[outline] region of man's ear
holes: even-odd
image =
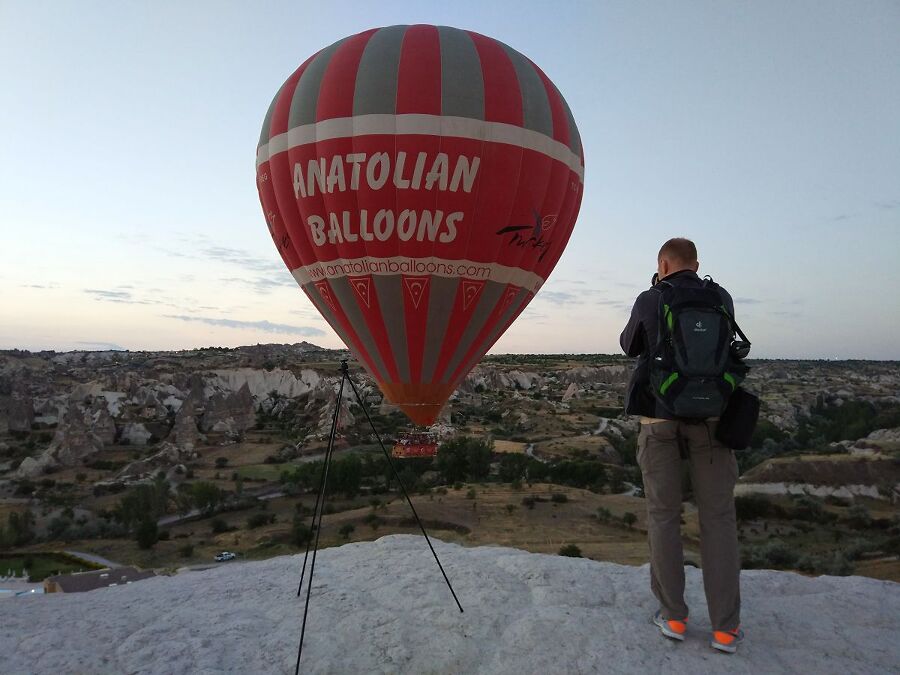
[[[695,261],[692,265],[692,268],[695,273],[699,270],[699,261]]]

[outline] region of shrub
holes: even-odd
[[[863,504],[855,504],[847,509],[845,518],[847,523],[852,527],[860,529],[864,529],[870,527],[872,523],[872,518],[868,509]]]
[[[506,504],[505,508],[508,514],[510,515],[517,509],[516,505],[512,504]]]
[[[136,539],[139,547],[146,550],[151,548],[158,542],[158,530],[156,521],[151,519],[145,518],[139,524],[136,531]]]
[[[607,508],[602,506],[597,508],[597,518],[602,522],[607,522],[612,519],[612,515],[611,511]]]
[[[537,501],[535,497],[531,496],[527,496],[522,499],[522,505],[529,509],[534,509],[536,501]]]
[[[735,504],[736,516],[738,521],[745,521],[761,519],[772,515],[772,503],[766,498],[754,495],[748,495],[746,496],[735,496]]]
[[[825,511],[822,501],[816,498],[804,494],[803,496],[797,497],[791,510],[791,516],[798,520],[804,520],[817,523],[828,523],[836,520],[836,516],[829,512]]]
[[[339,530],[339,534],[345,539],[349,539],[350,534],[352,534],[355,530],[355,525],[348,523],[341,526]]]
[[[568,503],[568,498],[566,494],[562,493],[553,493],[551,496],[551,501],[557,504],[564,503]]]
[[[847,576],[853,574],[854,570],[854,565],[841,552],[836,552],[826,564],[825,573],[834,576]]]
[[[745,569],[771,568],[780,569],[794,567],[799,561],[799,557],[795,550],[791,548],[779,539],[774,539],[759,547],[746,547],[743,552],[742,565]]]
[[[276,518],[276,514],[262,513],[257,513],[250,516],[247,521],[247,529],[253,529],[267,525],[275,522]]]
[[[558,553],[560,556],[571,557],[583,557],[580,549],[577,545],[573,544],[568,544],[561,547]]]
[[[627,512],[623,514],[622,519],[623,522],[630,530],[636,522],[637,518],[635,514],[631,512]]]
[[[291,535],[291,542],[299,548],[304,546],[311,541],[312,535],[312,530],[301,518],[295,517],[292,524]]]
[[[229,531],[229,528],[225,520],[221,518],[214,518],[211,523],[211,530],[213,534],[220,534]]]
[[[373,530],[377,530],[377,529],[384,521],[376,513],[372,512],[363,518],[363,522],[370,526]]]
[[[467,492],[466,495],[466,499],[472,500],[476,499],[477,494],[474,488],[470,488]]]
[[[179,555],[184,558],[188,558],[192,557],[194,552],[194,548],[193,544],[186,544],[178,548]]]

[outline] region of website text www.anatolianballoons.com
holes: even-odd
[[[435,257],[412,258],[407,256],[381,257],[362,256],[357,258],[340,258],[298,267],[291,271],[297,282],[301,285],[330,279],[376,275],[405,275],[468,279],[473,281],[509,284],[533,293],[539,290],[544,280],[535,272],[513,266],[462,259],[453,260]]]
[[[383,259],[372,259],[366,258],[308,265],[303,269],[310,280],[356,275],[380,274],[384,275],[401,274],[428,274],[449,277],[461,277],[490,280],[493,265],[479,264],[463,261],[454,261],[395,257]]]

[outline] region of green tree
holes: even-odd
[[[149,517],[145,517],[139,523],[136,530],[136,538],[138,545],[141,549],[150,549],[156,544],[159,538],[157,524],[155,520]]]
[[[12,512],[8,515],[7,522],[7,538],[12,541],[12,546],[20,546],[28,543],[34,539],[35,535],[34,529],[35,519],[30,510],[20,512]]]
[[[156,477],[152,483],[139,485],[133,488],[121,498],[115,510],[116,519],[130,529],[143,520],[148,519],[156,520],[166,512],[169,496],[169,485],[164,475]]]
[[[528,456],[523,454],[505,453],[500,456],[498,471],[498,476],[501,482],[514,482],[525,478],[529,462]]]
[[[350,534],[352,534],[355,530],[355,525],[347,523],[340,527],[339,532],[342,537],[346,540],[349,539]]]
[[[211,513],[222,500],[224,495],[220,488],[212,482],[202,481],[198,481],[191,485],[190,492],[194,507],[205,513]]]
[[[358,494],[362,480],[363,466],[360,458],[356,455],[350,455],[339,460],[333,461],[329,472],[328,481],[329,492],[334,493],[344,493],[347,497],[351,498]]]
[[[637,521],[637,516],[631,512],[627,512],[623,514],[622,519],[623,522],[630,530]]]
[[[463,436],[451,440],[441,446],[438,452],[435,464],[436,468],[441,474],[445,482],[454,483],[465,480],[476,481],[481,481],[489,476],[493,449],[492,441],[485,441],[470,437]]]

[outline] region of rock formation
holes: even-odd
[[[183,449],[168,441],[163,441],[159,447],[159,451],[146,458],[131,462],[117,474],[116,481],[129,483],[152,478],[160,471],[165,471],[170,481],[177,476],[184,476],[184,471],[180,472],[176,470],[179,465],[183,467],[183,463],[197,458],[198,454],[194,451]]]
[[[174,424],[170,433],[166,440],[184,451],[193,451],[202,441],[202,437],[196,422],[196,411],[193,397],[189,397],[182,404],[176,416]]]
[[[34,420],[34,407],[32,398],[29,396],[18,396],[14,395],[9,401],[8,410],[8,430],[14,432],[26,432],[30,431]]]
[[[37,458],[25,458],[17,469],[17,478],[32,478],[62,467],[78,466],[102,449],[103,443],[85,424],[84,413],[76,403],[71,402],[48,448]]]
[[[99,398],[94,400],[93,406],[91,411],[85,414],[85,423],[90,428],[93,433],[105,446],[115,444],[116,438],[117,430],[113,419],[109,412],[108,407],[104,398]]]
[[[246,381],[237,392],[226,394],[219,393],[215,394],[206,402],[205,409],[201,422],[201,431],[225,433],[231,436],[236,436],[255,425],[256,415],[254,401],[248,385]]]

